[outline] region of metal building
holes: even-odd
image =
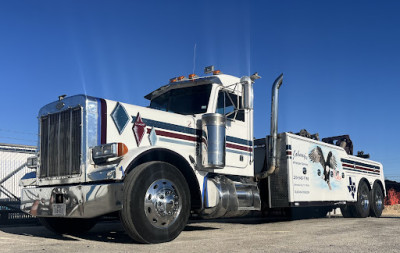
[[[10,200],[19,199],[21,194],[21,188],[19,185],[19,181],[23,175],[31,171],[32,170],[25,166],[27,158],[34,155],[36,151],[36,147],[32,146],[9,144],[0,144],[0,200],[6,200],[4,199]]]

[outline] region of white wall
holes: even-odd
[[[0,144],[0,181],[8,175],[27,162],[27,158],[35,155],[36,147],[32,146],[17,145],[9,144]],[[13,194],[19,198],[21,194],[21,188],[19,185],[19,181],[24,174],[33,171],[25,166],[25,167],[0,185],[5,188]],[[9,197],[2,192],[0,192],[0,199],[6,199]],[[0,188],[2,191],[3,189],[1,186]]]

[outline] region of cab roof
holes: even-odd
[[[234,84],[239,84],[240,82],[240,78],[231,75],[223,74],[220,74],[216,75],[208,76],[204,77],[200,77],[193,79],[188,79],[167,84],[168,85],[161,86],[161,87],[146,95],[144,98],[151,100],[156,97],[170,90],[175,89],[186,87],[201,85],[213,83],[216,84],[226,87],[230,86]]]

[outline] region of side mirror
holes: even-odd
[[[253,108],[254,95],[253,94],[253,86],[251,78],[247,76],[245,76],[241,78],[240,81],[242,85],[242,100],[243,108],[252,110]]]

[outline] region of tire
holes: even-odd
[[[171,241],[179,235],[186,225],[190,214],[190,190],[183,175],[177,168],[170,164],[163,162],[149,162],[140,165],[132,170],[125,179],[124,186],[123,207],[120,214],[121,221],[126,231],[131,238],[140,243],[159,243]]]
[[[380,185],[376,182],[375,182],[372,189],[370,198],[371,200],[371,215],[378,218],[382,215],[382,212],[384,208],[384,196],[383,191]]]
[[[38,218],[41,224],[49,230],[57,234],[81,234],[87,232],[94,227],[97,222],[97,218],[90,219],[76,218],[64,218],[44,217],[40,217]]]
[[[345,204],[347,205],[340,206],[340,209],[343,217],[346,218],[354,218],[354,206],[349,204]]]
[[[365,218],[369,216],[370,210],[370,191],[366,182],[364,181],[360,181],[358,188],[357,195],[357,201],[355,205],[354,206],[354,214],[356,218]]]

